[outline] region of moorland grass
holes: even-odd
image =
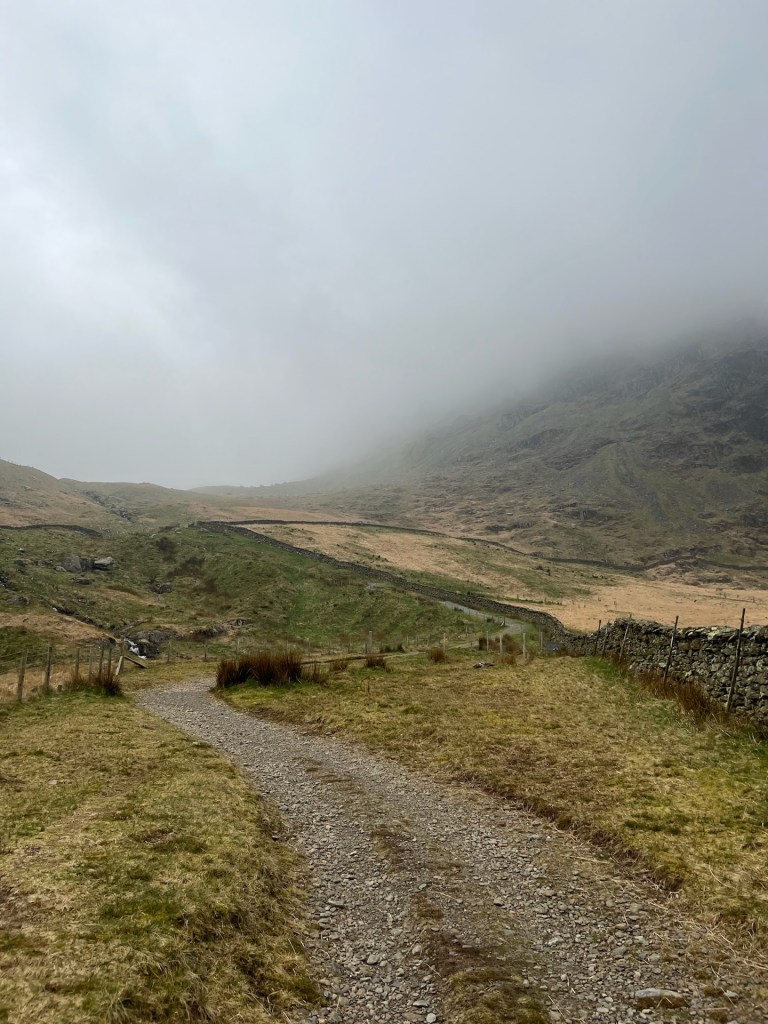
[[[119,697],[107,699],[88,691],[53,696],[0,711],[0,896],[4,913],[0,931],[0,1020],[23,1024],[87,1024],[91,1022],[265,1022],[314,998],[298,935],[300,909],[296,862],[285,846],[272,838],[279,828],[244,779],[208,746],[193,741]]]
[[[524,665],[501,664],[491,669],[475,670],[467,656],[458,654],[445,664],[398,661],[375,685],[369,686],[370,675],[355,669],[334,677],[322,688],[303,686],[289,691],[245,689],[227,695],[234,706],[320,729],[338,731],[396,756],[412,766],[513,799],[567,827],[574,827],[615,854],[630,858],[671,887],[682,886],[689,901],[710,917],[724,918],[750,931],[764,931],[768,922],[768,883],[765,877],[768,843],[768,748],[736,724],[727,727],[715,720],[697,721],[673,701],[656,696],[606,662],[595,659],[539,659]]]

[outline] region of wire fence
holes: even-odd
[[[174,662],[183,662],[212,665],[225,658],[238,658],[268,649],[280,648],[300,654],[309,663],[330,663],[340,658],[357,661],[374,654],[385,655],[394,659],[414,657],[439,649],[444,652],[474,649],[501,656],[509,652],[508,641],[500,637],[522,636],[523,655],[526,650],[526,629],[519,624],[489,617],[479,632],[466,623],[461,628],[434,634],[387,636],[373,629],[354,634],[344,633],[323,642],[290,634],[270,641],[248,635],[194,641],[170,637],[162,644],[154,644],[149,654],[137,642],[106,638],[75,647],[36,646],[17,655],[0,660],[0,703],[19,702],[93,683],[107,675],[117,679],[127,670],[142,669]]]

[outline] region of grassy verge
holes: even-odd
[[[284,845],[273,838],[279,827],[238,773],[207,746],[194,742],[120,698],[107,699],[88,693],[69,693],[0,711],[0,1021],[16,1024],[171,1021],[264,1022],[314,997],[297,937],[300,918],[295,862]]]
[[[397,756],[411,765],[518,800],[566,825],[580,827],[590,838],[637,860],[671,885],[682,884],[688,896],[700,909],[755,931],[768,926],[768,885],[764,872],[768,849],[768,748],[740,730],[727,731],[716,723],[695,724],[673,702],[655,697],[605,663],[597,660],[541,659],[525,665],[502,665],[479,672],[467,657],[454,656],[448,664],[393,662],[391,671],[372,680],[370,671],[352,669],[321,687],[300,686],[287,690],[240,687],[228,692],[225,699],[242,708],[312,727],[339,731]]]

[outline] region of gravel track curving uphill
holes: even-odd
[[[311,1022],[425,1024],[454,1019],[474,1006],[477,1021],[639,1022],[643,1021],[728,1022],[747,1024],[768,1021],[749,981],[739,979],[739,962],[678,912],[677,901],[649,883],[627,878],[578,839],[508,804],[468,788],[441,785],[409,772],[396,763],[329,736],[310,735],[233,710],[207,693],[211,681],[198,681],[137,694],[139,704],[227,754],[282,811],[287,837],[307,860],[312,929],[307,939],[326,1002],[308,1017]]]

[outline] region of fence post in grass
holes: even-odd
[[[240,640],[239,636],[236,640],[236,658],[239,659],[240,653]]]
[[[729,691],[726,707],[727,710],[731,710],[735,692],[735,688],[740,660],[741,645],[744,626],[746,609],[743,607],[737,639],[737,643],[734,663],[731,676]]]
[[[539,631],[539,654],[543,654],[544,645],[543,642],[543,631],[541,628]]]
[[[92,643],[89,647],[88,673],[88,681],[90,682],[92,677],[93,663],[93,647]]]
[[[522,634],[522,645],[523,663],[525,664],[527,661],[527,657],[526,634],[525,629],[523,629]]]
[[[619,656],[619,664],[621,664],[623,659],[624,650],[630,626],[632,616],[630,615],[627,621],[624,632],[622,640],[620,647]]]
[[[80,672],[80,649],[78,646],[76,649],[75,661],[74,676],[74,680],[77,681],[79,680]]]
[[[663,678],[664,683],[666,683],[671,665],[673,653],[674,644],[676,637],[679,619],[679,616],[676,617],[671,637],[667,661],[665,667]]]
[[[600,632],[602,625],[602,620],[600,619],[598,623],[598,627],[595,639],[594,656],[597,656],[599,644],[600,636]]]
[[[605,631],[602,643],[601,651],[601,655],[605,658],[609,636],[609,622],[606,622]]]
[[[98,673],[98,679],[101,680],[102,678],[103,667],[104,657],[104,650],[103,643],[101,643],[100,646],[99,660]]]
[[[27,654],[25,650],[22,654],[18,674],[18,678],[16,696],[19,703],[23,702],[23,694],[26,670]]]
[[[204,662],[208,663],[208,644],[206,641],[204,644]]]
[[[46,693],[50,692],[51,669],[52,663],[52,646],[48,645],[47,654],[43,688],[44,692]]]
[[[172,642],[169,638],[167,652],[167,663],[171,663],[172,653]]]

